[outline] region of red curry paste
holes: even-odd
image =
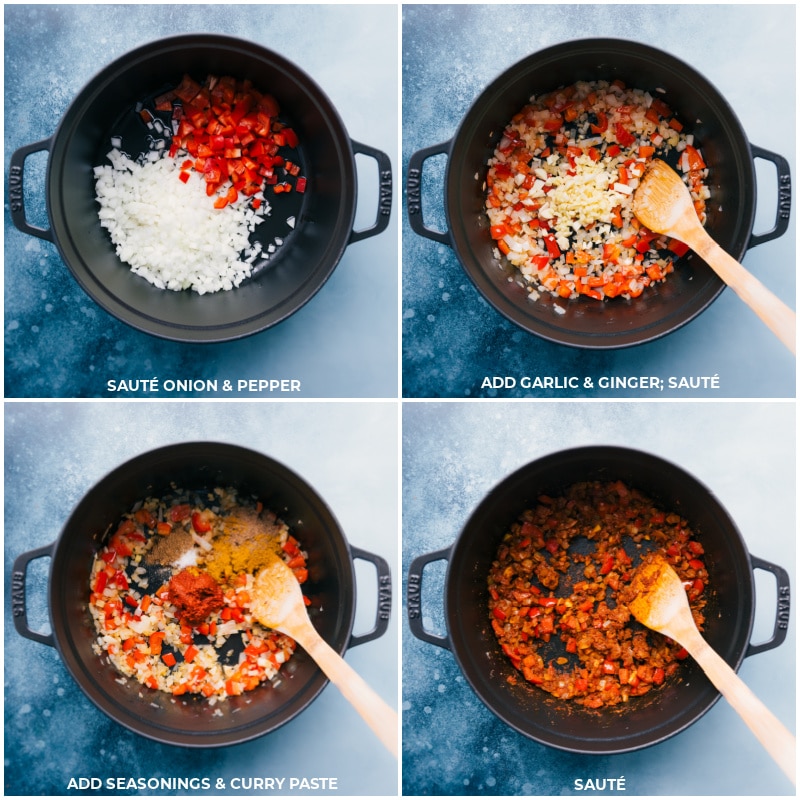
[[[218,583],[207,573],[185,569],[173,576],[169,583],[169,601],[179,609],[181,621],[193,626],[202,623],[212,613],[222,608],[224,604],[224,598],[222,590]]]

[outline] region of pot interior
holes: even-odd
[[[326,677],[300,647],[281,670],[278,685],[263,684],[251,691],[215,704],[187,695],[174,699],[166,693],[146,688],[132,678],[122,685],[116,668],[91,650],[97,633],[87,607],[91,564],[109,526],[115,529],[122,514],[147,495],[168,492],[172,483],[183,489],[233,487],[244,495],[253,494],[281,517],[308,552],[309,577],[302,590],[313,601],[308,613],[320,634],[339,654],[346,650],[353,624],[355,601],[354,570],[346,540],[330,510],[309,485],[284,466],[260,454],[238,447],[215,443],[188,443],[168,447],[138,456],[110,473],[91,489],[74,510],[61,533],[52,561],[50,580],[50,615],[57,646],[66,665],[88,697],[104,712],[128,728],[158,741],[185,746],[217,746],[244,741],[271,731],[299,714],[326,685]]]
[[[484,182],[488,162],[510,119],[534,96],[583,80],[623,80],[628,86],[652,92],[666,102],[699,144],[709,168],[708,232],[724,249],[741,260],[751,234],[755,208],[754,168],[744,131],[727,102],[708,81],[683,62],[653,48],[628,41],[587,39],[560,44],[532,55],[504,72],[480,95],[466,115],[451,145],[445,185],[445,206],[454,250],[477,288],[495,308],[518,325],[551,341],[586,348],[615,348],[641,343],[661,336],[688,322],[714,300],[725,286],[694,253],[683,256],[665,282],[648,288],[640,297],[600,302],[584,297],[569,301],[544,294],[536,301],[530,300],[514,269],[505,259],[495,260],[488,222],[484,210]]]
[[[356,195],[355,164],[351,145],[341,120],[320,88],[302,71],[282,57],[249,42],[213,35],[195,35],[163,40],[130,52],[104,69],[80,93],[66,113],[53,140],[47,183],[48,209],[52,230],[64,260],[84,289],[105,309],[132,326],[160,336],[185,341],[218,341],[240,337],[275,324],[298,309],[319,290],[340,260],[352,231]],[[210,74],[251,80],[255,88],[275,96],[281,108],[280,119],[295,129],[301,141],[295,157],[308,181],[305,193],[266,194],[273,211],[250,238],[267,246],[278,238],[284,243],[236,289],[204,295],[160,290],[132,272],[117,256],[107,231],[99,226],[92,168],[106,162],[112,136],[123,135],[122,149],[134,157],[142,150],[149,132],[137,117],[135,106],[178,84],[186,72],[202,83]],[[286,221],[295,216],[294,229]]]
[[[666,739],[693,723],[715,703],[720,695],[691,659],[682,662],[680,671],[657,690],[631,700],[622,707],[592,710],[555,698],[522,679],[513,687],[505,679],[516,672],[498,644],[489,620],[487,576],[503,535],[524,510],[534,505],[539,494],[557,494],[579,480],[620,480],[648,495],[659,507],[683,515],[706,551],[704,558],[709,574],[710,595],[704,637],[730,665],[737,669],[749,643],[754,607],[754,588],[748,553],[735,525],[710,491],[682,469],[649,454],[616,447],[586,447],[553,454],[521,468],[493,489],[471,516],[454,547],[449,564],[445,593],[445,614],[453,652],[470,684],[484,703],[505,722],[524,735],[554,747],[577,752],[603,754],[634,750]]]

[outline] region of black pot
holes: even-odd
[[[553,342],[583,348],[601,349],[618,348],[650,341],[678,329],[708,307],[725,285],[695,253],[682,258],[666,282],[650,287],[637,299],[601,302],[583,297],[571,301],[545,294],[533,303],[506,259],[495,260],[484,204],[483,178],[490,158],[509,120],[531,97],[580,80],[622,79],[627,85],[647,90],[664,89],[663,98],[699,142],[709,169],[708,233],[729,253],[740,261],[748,248],[783,235],[788,226],[791,201],[790,171],[786,158],[750,144],[733,110],[715,88],[691,67],[666,53],[640,43],[610,39],[586,39],[562,43],[533,54],[502,73],[478,97],[465,116],[452,140],[420,150],[411,156],[407,176],[407,206],[411,227],[416,233],[452,247],[467,274],[484,297],[507,318],[524,329]],[[448,158],[444,182],[444,206],[448,230],[442,233],[425,226],[420,199],[423,165],[430,156],[446,154]],[[777,171],[779,199],[774,228],[765,234],[752,234],[756,203],[755,157],[772,161]]]
[[[684,730],[708,711],[721,696],[693,661],[683,661],[679,675],[655,691],[630,700],[624,708],[592,710],[557,699],[523,680],[512,687],[505,678],[516,672],[500,647],[489,622],[487,577],[502,537],[523,510],[532,506],[540,494],[555,494],[577,481],[619,479],[649,495],[657,504],[684,516],[705,548],[711,598],[704,633],[706,640],[736,670],[746,657],[778,646],[786,638],[791,590],[785,569],[749,555],[738,529],[710,490],[680,468],[653,455],[620,447],[594,446],[553,453],[523,467],[498,484],[476,508],[453,546],[415,558],[409,569],[407,607],[411,632],[422,640],[450,650],[475,693],[486,706],[513,729],[538,742],[567,751],[589,754],[612,754],[636,750],[664,740]],[[445,636],[423,628],[421,601],[424,566],[438,560],[448,561],[444,589]],[[769,641],[750,644],[755,606],[754,568],[772,572],[778,586],[775,628]]]
[[[329,278],[349,244],[379,233],[387,227],[391,211],[392,177],[390,157],[376,149],[351,141],[335,108],[313,80],[285,58],[254,43],[219,35],[204,34],[173,37],[145,45],[119,58],[95,76],[70,105],[53,137],[16,150],[12,157],[9,177],[11,218],[21,231],[53,242],[81,287],[104,309],[135,328],[160,337],[186,342],[216,342],[245,337],[280,322],[308,302]],[[118,258],[107,232],[99,224],[92,169],[105,162],[112,135],[122,134],[125,151],[146,150],[145,137],[149,132],[134,113],[135,104],[178,84],[185,72],[202,82],[209,73],[251,79],[255,87],[274,93],[281,107],[281,118],[295,129],[300,139],[299,156],[293,155],[308,180],[306,192],[269,196],[273,211],[250,238],[268,244],[278,235],[285,243],[238,289],[201,296],[192,291],[175,292],[160,290],[134,274]],[[50,151],[45,185],[49,229],[36,228],[26,221],[22,190],[25,157],[40,150]],[[375,224],[365,230],[353,231],[357,197],[356,152],[376,159],[380,177],[379,200]],[[287,225],[288,216],[297,217],[294,230]]]
[[[106,532],[139,498],[168,491],[173,481],[184,490],[233,486],[243,493],[255,493],[266,506],[280,515],[308,551],[309,577],[303,592],[314,600],[309,610],[314,626],[337,653],[381,636],[388,626],[391,601],[391,577],[385,559],[349,545],[329,507],[301,477],[267,456],[236,446],[218,443],[196,442],[168,446],[137,456],[108,474],[84,496],[69,518],[56,542],[18,556],[14,564],[12,597],[15,626],[22,636],[56,647],[67,669],[90,700],[111,718],[134,732],[161,742],[189,747],[212,747],[235,744],[269,733],[301,713],[325,687],[328,679],[300,647],[281,670],[282,679],[275,687],[264,684],[251,691],[212,706],[196,697],[177,703],[166,693],[149,689],[132,680],[121,686],[118,670],[91,650],[97,633],[87,607],[91,564]],[[26,613],[26,569],[31,560],[50,556],[48,604],[52,634],[43,634],[29,629]],[[371,562],[376,567],[379,592],[374,629],[361,635],[352,635],[356,597],[354,558]]]

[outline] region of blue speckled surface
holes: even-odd
[[[9,588],[11,563],[18,554],[53,541],[77,502],[107,472],[136,455],[162,445],[196,438],[228,442],[258,450],[282,462],[303,477],[329,505],[351,544],[385,557],[397,581],[398,546],[397,507],[397,410],[393,403],[272,404],[224,403],[62,403],[6,403],[5,414],[5,584]],[[398,765],[334,687],[329,685],[302,714],[272,734],[242,745],[202,751],[161,745],[128,732],[97,710],[73,681],[55,650],[17,635],[12,622],[10,604],[6,603],[4,641],[5,695],[5,796],[81,794],[66,791],[70,777],[128,778],[203,777],[224,779],[262,777],[337,778],[339,795],[396,795]],[[346,651],[346,660],[394,708],[398,689],[398,625],[396,609],[385,636]],[[358,599],[354,632],[363,633],[374,627],[377,592],[374,568],[357,561]],[[47,629],[46,590],[49,559],[34,561],[28,574],[29,620],[35,630]],[[262,792],[212,791],[207,793],[243,796]]]
[[[452,545],[473,510],[494,485],[520,466],[550,452],[587,444],[621,445],[647,451],[679,465],[709,487],[735,521],[751,553],[786,568],[795,582],[795,403],[571,403],[481,402],[403,404],[403,574],[406,581],[411,558]],[[493,715],[472,692],[450,652],[412,637],[404,613],[402,694],[403,734],[403,793],[413,795],[549,795],[574,794],[574,779],[626,778],[626,795],[794,795],[792,787],[726,702],[719,702],[697,723],[668,741],[635,753],[606,757],[577,756],[548,748],[519,735]],[[795,622],[792,616],[786,641],[780,647],[745,659],[740,676],[790,730],[794,730],[796,642]],[[445,562],[436,562],[424,571],[421,614],[427,631],[445,633],[442,608]],[[763,641],[771,634],[775,611],[775,585],[771,577],[757,573],[757,608],[753,642]]]
[[[501,316],[479,295],[450,248],[412,233],[403,208],[403,396],[412,397],[536,396],[541,397],[713,396],[720,397],[794,397],[795,367],[791,356],[749,309],[729,289],[692,323],[656,342],[621,351],[585,352],[546,342],[521,330]],[[533,52],[559,42],[587,36],[626,38],[656,46],[689,63],[711,81],[734,109],[750,141],[782,155],[795,165],[795,7],[790,5],[512,5],[468,4],[464,5],[411,5],[403,7],[403,166],[419,149],[451,140],[472,103],[496,76]],[[598,376],[720,376],[718,390],[667,389],[662,391],[583,389],[529,391],[480,389],[483,377],[494,376],[592,377],[596,388]],[[783,237],[748,251],[743,264],[788,304],[794,307],[795,289],[795,222]],[[428,227],[446,230],[442,199],[445,156],[426,161],[422,185],[423,216]],[[759,208],[754,229],[758,234],[772,228],[776,201],[774,169],[759,170]]]
[[[292,317],[272,329],[241,341],[203,346],[163,341],[131,329],[98,307],[79,287],[61,260],[54,245],[16,231],[5,208],[5,301],[6,397],[105,397],[107,379],[191,378],[202,379],[295,378],[301,380],[303,397],[395,397],[397,393],[397,304],[398,282],[397,209],[393,210],[388,231],[350,246],[322,291]],[[51,136],[71,101],[94,74],[111,61],[139,45],[173,34],[206,31],[246,38],[278,52],[303,69],[323,90],[339,113],[350,137],[387,153],[397,171],[398,10],[392,5],[112,5],[11,5],[5,8],[5,176],[13,150]],[[43,184],[46,154],[29,157],[26,166],[26,201],[29,222],[46,227]],[[358,156],[360,187],[356,229],[367,227],[375,218],[379,194],[374,160]],[[169,396],[209,397],[213,392],[175,392]],[[143,391],[124,396],[148,396]]]

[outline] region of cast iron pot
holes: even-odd
[[[417,151],[410,159],[407,176],[407,208],[411,227],[416,233],[452,247],[467,275],[487,301],[506,317],[524,329],[552,342],[583,348],[610,349],[643,343],[670,333],[696,317],[720,294],[725,285],[701,259],[692,253],[682,258],[666,282],[649,288],[637,299],[600,302],[584,297],[569,301],[546,294],[533,303],[506,259],[496,260],[484,207],[484,181],[488,161],[509,121],[533,96],[582,80],[621,79],[629,86],[646,90],[665,89],[661,96],[700,143],[709,171],[708,232],[726,251],[741,261],[747,249],[782,235],[788,227],[791,201],[790,171],[786,158],[750,144],[733,110],[715,88],[693,68],[666,53],[643,44],[615,39],[586,39],[562,43],[533,54],[502,73],[475,99],[452,140]],[[421,200],[423,164],[429,157],[447,154],[444,182],[444,207],[448,231],[440,232],[424,225]],[[756,204],[755,157],[772,162],[777,171],[779,198],[773,230],[757,235],[752,233]]]
[[[417,557],[409,568],[407,602],[410,631],[422,640],[450,650],[475,693],[488,708],[513,729],[538,742],[567,751],[588,754],[611,754],[636,750],[667,739],[696,722],[721,696],[692,660],[683,661],[680,672],[656,691],[630,700],[625,709],[590,710],[556,699],[523,680],[513,687],[506,678],[516,672],[501,649],[489,623],[487,577],[501,539],[522,511],[534,505],[539,494],[555,494],[579,480],[621,480],[647,494],[660,506],[684,516],[703,545],[713,599],[708,608],[704,638],[736,670],[745,657],[779,646],[786,636],[789,616],[790,592],[788,574],[780,567],[749,555],[739,530],[709,489],[680,468],[653,455],[620,447],[596,446],[556,452],[524,466],[497,485],[476,508],[453,546]],[[439,560],[447,561],[444,594],[445,635],[423,628],[421,601],[424,566]],[[750,644],[755,606],[754,569],[766,570],[774,575],[778,589],[774,630],[768,642]]]
[[[174,704],[170,695],[144,687],[133,679],[121,686],[117,670],[91,650],[96,634],[87,606],[91,563],[107,531],[138,498],[169,491],[171,482],[186,490],[233,486],[243,493],[253,494],[284,519],[308,551],[309,577],[303,592],[314,600],[309,610],[316,629],[338,653],[383,635],[388,625],[391,603],[391,577],[385,559],[349,545],[330,508],[302,478],[274,459],[248,449],[221,443],[196,442],[168,446],[137,456],[105,476],[75,507],[56,542],[18,556],[13,567],[13,610],[16,629],[22,636],[56,647],[67,669],[90,700],[111,718],[134,732],[161,742],[188,747],[212,747],[235,744],[269,733],[301,713],[324,688],[328,680],[300,647],[281,670],[282,679],[277,686],[266,685],[213,706],[195,697]],[[52,634],[32,631],[27,623],[25,582],[28,563],[40,557],[50,557],[48,605]],[[352,632],[356,603],[354,558],[373,563],[377,573],[378,598],[375,627],[370,631],[356,636]]]
[[[71,104],[52,137],[17,150],[12,156],[9,181],[12,221],[21,231],[53,242],[80,286],[104,309],[135,328],[160,337],[185,342],[216,342],[245,337],[282,321],[309,301],[329,278],[349,244],[382,232],[390,222],[392,173],[388,155],[350,139],[335,108],[314,80],[285,58],[254,43],[220,35],[202,34],[169,38],[145,45],[117,59],[92,79]],[[118,259],[108,234],[99,224],[92,168],[106,162],[112,135],[123,135],[123,149],[133,155],[146,150],[147,129],[134,112],[136,104],[178,84],[185,72],[201,82],[210,74],[249,78],[258,89],[275,94],[281,108],[280,118],[296,130],[300,139],[299,152],[292,151],[308,181],[305,193],[268,194],[273,211],[250,238],[268,245],[277,236],[283,240],[275,256],[258,266],[255,274],[235,290],[202,295],[192,291],[175,292],[160,290],[134,274]],[[42,229],[27,223],[23,198],[24,163],[28,154],[49,150],[45,187],[49,229]],[[353,231],[357,197],[356,152],[377,160],[380,178],[378,209],[375,224],[363,230]],[[297,218],[294,230],[287,225],[289,215]]]

